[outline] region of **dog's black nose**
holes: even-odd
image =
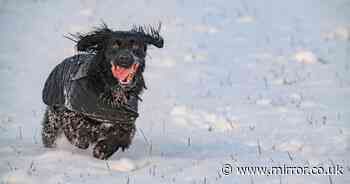
[[[131,54],[122,54],[117,57],[118,62],[118,66],[119,65],[123,67],[127,67],[131,66],[131,65],[133,62],[133,58]]]

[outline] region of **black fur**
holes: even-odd
[[[63,133],[72,144],[82,149],[87,149],[90,145],[94,145],[93,152],[93,156],[100,159],[107,159],[120,148],[123,150],[129,147],[136,130],[135,123],[138,113],[138,102],[140,99],[139,95],[146,87],[143,75],[147,46],[151,44],[159,48],[163,47],[163,38],[159,35],[160,25],[158,30],[151,27],[135,27],[128,31],[113,31],[104,24],[102,26],[87,34],[79,34],[71,35],[70,39],[76,42],[77,49],[80,53],[79,54],[68,58],[55,67],[46,81],[43,91],[43,101],[48,106],[44,115],[42,126],[42,141],[45,147],[54,147],[58,136]],[[111,72],[112,65],[124,68],[130,68],[137,63],[138,67],[135,72],[131,72],[132,79],[126,83],[117,79]]]

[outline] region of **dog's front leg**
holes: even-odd
[[[90,143],[95,142],[97,138],[96,131],[96,126],[94,122],[89,122],[92,121],[86,118],[81,115],[78,115],[74,113],[70,113],[66,119],[65,117],[65,123],[63,127],[64,134],[65,134],[70,143],[81,149],[86,149],[89,147]]]
[[[134,123],[130,124],[117,124],[111,127],[106,129],[102,128],[101,132],[103,137],[98,141],[93,150],[93,155],[95,158],[102,159],[107,159],[111,156],[120,148],[124,151],[124,150],[128,148],[135,134],[136,129]]]

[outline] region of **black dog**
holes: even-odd
[[[136,130],[135,125],[135,121],[138,116],[138,108],[139,94],[146,88],[143,76],[147,46],[151,44],[159,48],[163,47],[163,38],[159,35],[160,25],[157,30],[151,27],[135,27],[129,31],[113,31],[105,25],[87,34],[81,34],[71,35],[70,39],[76,42],[79,54],[68,58],[54,68],[46,81],[43,91],[43,101],[48,106],[44,116],[42,132],[42,140],[45,147],[54,147],[57,138],[62,131],[72,144],[82,149],[88,148],[91,144],[95,145],[93,149],[93,156],[100,159],[107,159],[121,147],[123,151],[130,145]]]

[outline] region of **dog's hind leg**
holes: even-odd
[[[42,133],[41,131],[42,138],[42,142],[44,146],[45,147],[52,148],[56,146],[56,140],[58,137],[61,131],[60,132],[61,127],[59,125],[59,120],[53,112],[51,112],[50,107],[47,107],[45,113],[44,112],[44,117],[42,121]]]

